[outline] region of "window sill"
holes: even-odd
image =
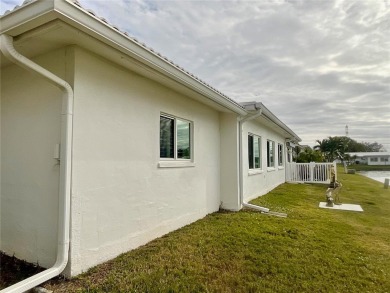
[[[273,167],[268,167],[267,170],[267,172],[271,172],[277,170]]]
[[[248,173],[249,176],[260,174],[264,173],[263,172],[263,170],[257,169],[259,170],[254,169],[253,170],[249,170]]]
[[[279,170],[283,170],[284,168],[284,166],[279,166],[278,168]]]
[[[161,168],[182,168],[195,167],[195,163],[191,161],[161,161],[158,163],[158,167]]]

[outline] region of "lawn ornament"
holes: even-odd
[[[342,184],[336,180],[336,177],[334,169],[332,167],[331,174],[331,178],[330,182],[329,187],[326,192],[326,199],[327,203],[326,206],[331,207],[333,207],[334,204],[341,205],[341,202],[339,197],[339,193],[342,186]]]

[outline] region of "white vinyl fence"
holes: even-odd
[[[333,168],[335,174],[335,178],[337,181],[337,174],[336,163],[317,163],[313,162],[309,163],[297,163],[294,162],[286,164],[286,182],[296,182],[319,183],[330,183]]]

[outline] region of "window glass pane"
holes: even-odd
[[[267,141],[267,166],[270,167],[274,167],[274,142],[272,141]]]
[[[184,121],[178,119],[176,120],[177,126],[177,158],[186,159],[190,159],[191,155],[190,144],[190,122]]]
[[[160,116],[160,157],[163,158],[174,158],[174,120],[170,118],[162,116]]]
[[[254,140],[254,154],[255,168],[260,168],[260,146],[259,141],[260,139],[258,138]]]
[[[267,167],[270,167],[270,141],[267,141]]]
[[[279,166],[282,166],[283,164],[283,146],[282,144],[278,144],[278,162]]]
[[[248,136],[248,155],[249,165],[249,169],[253,169],[254,167],[253,149],[253,136],[249,135]]]

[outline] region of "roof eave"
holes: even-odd
[[[6,33],[11,36],[15,37],[39,26],[54,20],[59,19],[97,39],[102,42],[145,64],[155,70],[183,85],[191,89],[230,111],[239,115],[246,115],[247,111],[237,103],[191,74],[142,44],[132,39],[126,34],[109,25],[97,17],[87,13],[74,3],[63,0],[53,0],[49,1],[35,1],[27,4],[5,15],[0,18],[0,34]]]
[[[5,14],[0,17],[0,33],[9,35],[15,37],[21,34],[34,28],[44,24],[56,18],[56,14],[54,10],[54,1],[33,1],[22,6],[14,9],[14,10]]]
[[[261,109],[262,111],[262,116],[259,117],[264,117],[271,121],[272,123],[276,124],[279,128],[283,129],[286,133],[288,133],[290,137],[285,138],[290,139],[296,142],[299,142],[303,140],[297,135],[285,124],[270,111],[263,103],[259,102],[246,102],[241,104],[247,111],[253,111],[257,109]]]

